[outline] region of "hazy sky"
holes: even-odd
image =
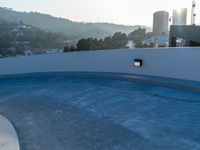
[[[191,10],[191,6],[192,0],[0,0],[0,5],[12,8],[16,10],[25,11],[35,11],[50,14],[54,16],[60,17],[67,18],[74,21],[85,22],[107,22],[121,24],[130,25],[134,25],[138,24],[143,25],[152,25],[153,12],[160,10],[166,10],[171,13],[172,9],[177,8],[182,8],[180,7],[188,8],[188,18],[189,20]],[[197,22],[200,23],[200,11],[197,11]],[[197,10],[200,10],[200,4],[200,0],[196,0],[197,6]]]

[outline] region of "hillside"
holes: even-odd
[[[77,39],[89,37],[94,37],[101,38],[112,35],[116,32],[130,33],[132,31],[138,28],[138,26],[130,26],[118,25],[107,23],[84,23],[74,22],[67,19],[59,18],[44,14],[33,12],[27,13],[29,12],[21,12],[6,8],[1,8],[0,6],[0,18],[1,18],[9,22],[13,22],[18,23],[21,21],[25,24],[40,28],[41,29],[46,30],[50,30],[54,32],[61,32],[65,34],[69,39]]]
[[[2,22],[0,18],[0,57],[6,57],[20,55],[25,55],[28,51],[28,53],[35,54],[46,53],[47,51],[54,50],[58,51],[63,48],[66,44],[65,42],[66,38],[64,34],[60,33],[58,33],[42,30],[38,28],[23,24],[22,22],[20,23],[14,23]]]

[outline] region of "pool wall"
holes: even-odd
[[[172,78],[190,80],[196,81],[200,81],[200,48],[160,48],[156,49],[128,49],[108,50],[94,51],[72,52],[67,53],[47,54],[42,55],[22,56],[10,58],[4,58],[0,59],[0,75],[19,74],[29,73],[50,72],[94,72],[117,73],[154,76]],[[143,66],[139,68],[133,66],[134,59],[143,59]]]

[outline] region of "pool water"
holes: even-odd
[[[30,75],[25,77],[16,77],[0,78],[0,112],[12,122],[17,131],[21,148],[21,150],[115,150],[196,150],[200,149],[200,93],[196,93],[170,88],[162,87],[157,85],[99,78],[73,77],[62,75],[54,75],[32,76]]]

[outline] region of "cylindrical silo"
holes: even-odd
[[[168,34],[169,18],[169,13],[165,11],[157,11],[159,12],[155,12],[153,18],[153,33],[157,35],[166,34]]]
[[[187,8],[182,8],[184,9],[177,10],[173,10],[173,25],[186,25],[187,19]]]

